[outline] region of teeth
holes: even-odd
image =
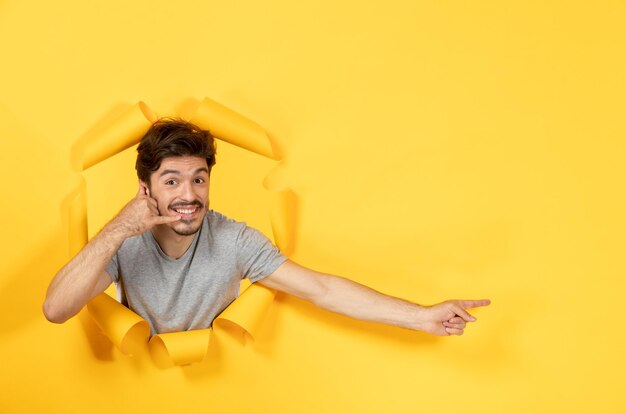
[[[194,212],[195,211],[195,207],[194,209],[175,209],[176,212],[183,214],[190,214]]]

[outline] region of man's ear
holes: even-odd
[[[146,196],[150,197],[150,191],[149,186],[148,184],[141,180],[139,180],[139,185],[142,191],[143,195],[148,195]]]

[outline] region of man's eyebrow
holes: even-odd
[[[168,174],[176,174],[180,175],[180,171],[176,170],[167,169],[165,170],[164,170],[158,175],[161,176],[161,177]],[[200,172],[204,172],[208,174],[208,169],[205,167],[200,167],[194,171],[194,175],[200,173]]]
[[[159,176],[163,176],[169,174],[180,174],[180,172],[176,170],[173,170],[169,169],[167,170],[163,170],[160,174]]]

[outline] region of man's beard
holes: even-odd
[[[204,217],[203,215],[201,219],[196,228],[189,228],[185,227],[184,229],[178,230],[175,228],[176,222],[171,225],[172,230],[177,234],[181,236],[189,236],[194,234],[198,232],[201,228]],[[206,207],[203,203],[198,200],[194,200],[194,201],[190,203],[186,202],[181,202],[172,204],[169,208],[173,209],[177,208],[181,206],[186,206],[191,205],[196,207],[202,210],[206,213]],[[181,219],[178,223],[182,223],[188,225],[194,222],[190,220]]]
[[[177,234],[181,236],[189,236],[194,234],[198,232],[200,229],[202,225],[202,220],[195,229],[193,228],[187,228],[182,230],[178,230],[174,227],[172,227],[172,230]],[[183,219],[180,221],[184,223]]]

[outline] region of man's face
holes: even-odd
[[[160,216],[181,216],[181,220],[167,225],[177,234],[185,236],[195,234],[199,229],[208,207],[209,175],[206,159],[193,156],[178,156],[164,158],[161,163],[160,168],[150,176],[149,196],[156,200]]]

